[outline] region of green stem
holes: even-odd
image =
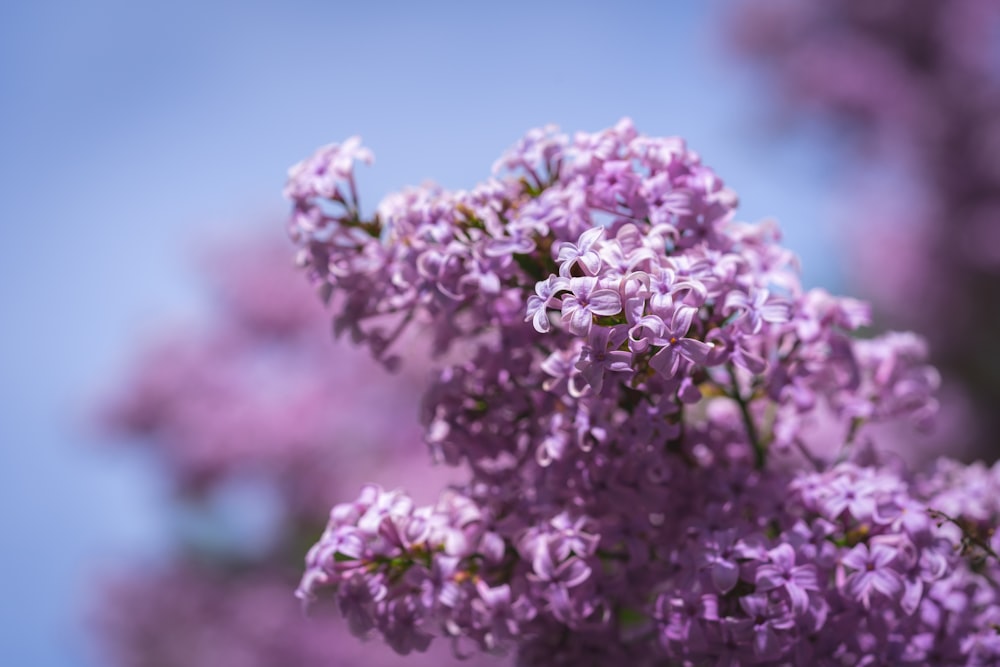
[[[762,469],[766,463],[766,448],[761,440],[755,423],[749,409],[749,401],[745,400],[740,391],[739,386],[734,368],[730,364],[727,368],[731,379],[732,385],[731,397],[736,401],[739,406],[740,410],[754,454],[755,466],[758,469]]]

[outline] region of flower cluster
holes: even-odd
[[[597,519],[563,512],[540,524],[509,530],[514,518],[489,515],[471,498],[449,493],[434,507],[418,508],[403,494],[369,486],[356,501],[334,507],[328,529],[309,555],[304,592],[331,586],[352,630],[361,635],[375,629],[400,653],[426,649],[433,636],[449,637],[466,652],[517,644],[521,664],[607,664],[624,658],[635,664],[841,665],[846,664],[954,665],[992,664],[1000,655],[996,582],[1000,566],[985,554],[996,546],[974,544],[977,525],[984,536],[1000,517],[1000,506],[981,497],[1000,491],[1000,467],[965,472],[948,463],[924,478],[907,479],[885,469],[843,463],[818,472],[767,474],[725,459],[738,425],[735,419],[731,433],[699,433],[702,459],[672,480],[670,498],[638,525],[625,530],[608,517]]]
[[[738,2],[729,41],[737,45],[740,61],[759,64],[775,85],[781,114],[818,119],[858,141],[844,143],[855,148],[846,164],[845,200],[850,202],[849,213],[860,225],[845,221],[845,246],[857,264],[849,277],[857,289],[872,298],[890,325],[917,329],[928,337],[933,359],[970,407],[959,436],[971,453],[996,458],[1000,369],[994,347],[1000,324],[995,304],[1000,296],[1000,159],[995,148],[1000,137],[1000,70],[997,55],[997,27],[1000,23],[1000,5],[993,0],[905,1],[840,0],[829,3],[785,0],[770,3]],[[885,197],[886,171],[900,196]],[[955,442],[943,439],[954,450]]]
[[[854,334],[870,320],[866,304],[801,287],[792,253],[780,246],[774,225],[736,222],[737,197],[681,140],[642,136],[627,119],[604,131],[567,137],[551,126],[531,132],[497,161],[493,177],[466,192],[430,186],[389,196],[370,218],[362,215],[348,163],[372,157],[356,140],[323,149],[290,172],[291,232],[311,279],[338,304],[335,322],[386,364],[399,364],[396,341],[408,331],[428,333],[444,366],[423,400],[424,438],[437,461],[469,469],[472,479],[445,492],[434,506],[419,507],[404,494],[367,486],[355,502],[335,506],[324,534],[310,552],[299,593],[310,600],[330,589],[357,635],[378,634],[400,652],[421,651],[436,637],[449,639],[460,652],[515,650],[520,665],[681,664],[982,664],[998,658],[996,561],[966,556],[983,544],[982,516],[971,523],[972,490],[947,481],[947,467],[919,479],[878,464],[866,447],[874,424],[903,418],[925,426],[936,409],[937,373],[925,364],[921,340],[904,333],[860,341]],[[812,451],[810,419],[824,413],[837,446],[832,452]],[[951,514],[932,505],[945,492],[956,494]]]

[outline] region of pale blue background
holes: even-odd
[[[628,113],[647,134],[682,134],[742,194],[745,218],[775,215],[786,224],[789,244],[804,256],[808,283],[828,283],[835,278],[827,226],[832,218],[831,163],[808,142],[777,149],[759,128],[766,104],[754,97],[759,89],[722,49],[715,15],[724,5],[697,0],[653,3],[373,3],[141,2],[130,0],[0,2],[0,526],[0,665],[47,667],[100,664],[79,621],[94,573],[162,554],[163,486],[147,463],[113,450],[100,450],[88,420],[97,392],[113,385],[143,336],[180,316],[205,314],[191,257],[210,240],[262,226],[281,226],[284,169],[320,144],[360,133],[377,154],[377,164],[361,176],[369,205],[384,191],[432,177],[447,186],[467,186],[484,175],[497,154],[529,127],[555,121],[568,130],[599,130]]]

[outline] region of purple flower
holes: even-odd
[[[400,598],[389,602],[385,611],[380,618],[380,630],[387,643],[400,655],[407,655],[412,652],[425,652],[430,645],[433,635],[422,628],[422,618],[425,614],[417,601],[412,598]]]
[[[339,189],[340,184],[353,181],[353,166],[356,160],[372,164],[375,158],[370,150],[362,146],[360,137],[353,136],[341,144],[329,144],[319,149],[310,157],[295,165],[289,170],[285,196],[296,201],[304,201],[315,197],[327,199],[342,199],[343,196]]]
[[[367,577],[360,573],[356,573],[348,578],[339,586],[337,598],[340,610],[347,622],[351,633],[357,637],[365,637],[375,626],[374,604],[384,599],[386,595],[386,588],[381,578]]]
[[[795,623],[784,604],[774,604],[766,595],[751,595],[740,598],[739,602],[741,608],[748,618],[744,621],[736,621],[733,625],[734,634],[738,637],[748,635],[755,657],[765,660],[773,660],[782,654],[789,642],[779,634],[794,627]]]
[[[548,315],[548,308],[559,308],[563,305],[555,296],[558,292],[568,289],[569,280],[559,277],[551,276],[545,280],[535,284],[535,290],[536,294],[528,297],[525,321],[531,321],[536,331],[540,333],[545,333],[549,331],[551,326]]]
[[[559,350],[550,355],[540,363],[540,370],[547,376],[542,381],[542,389],[549,392],[561,393],[565,392],[573,398],[579,397],[586,388],[586,384],[576,367],[580,354],[579,350]]]
[[[841,516],[845,511],[855,519],[861,521],[868,520],[873,516],[876,507],[875,498],[875,488],[871,480],[857,479],[852,479],[846,476],[839,476],[831,481],[822,491],[822,508],[826,516],[831,519],[835,519]]]
[[[639,185],[640,178],[634,171],[631,164],[626,161],[615,160],[603,163],[602,167],[594,179],[592,189],[594,200],[601,205],[613,208],[620,202],[624,204],[632,204],[633,196]]]
[[[873,544],[870,549],[868,545],[862,543],[857,545],[841,559],[841,564],[855,571],[845,579],[843,586],[848,595],[861,602],[866,609],[870,608],[872,592],[875,592],[890,598],[895,597],[902,592],[903,585],[899,573],[890,566],[897,557],[897,551],[885,544]]]
[[[816,567],[810,564],[795,566],[795,551],[790,544],[782,544],[768,552],[772,562],[758,566],[756,574],[757,591],[768,592],[776,589],[784,591],[788,595],[792,611],[797,615],[803,615],[809,607],[809,591],[819,591]]]
[[[579,264],[586,276],[594,276],[599,272],[602,262],[599,252],[595,247],[600,241],[605,231],[603,227],[594,227],[582,233],[576,243],[564,242],[559,249],[557,260],[560,264],[559,276],[570,278],[572,274],[572,269]]]
[[[609,316],[618,314],[621,310],[621,299],[617,291],[600,287],[599,279],[592,277],[569,278],[569,289],[572,293],[562,297],[562,319],[572,333],[586,337],[590,331],[594,316],[604,315]]]
[[[758,334],[765,322],[774,324],[788,322],[790,318],[790,307],[787,303],[771,298],[767,289],[761,289],[754,292],[752,297],[741,291],[732,291],[727,294],[723,310],[724,314],[734,314],[733,323],[739,323],[745,332],[751,334]]]
[[[582,348],[580,359],[577,363],[576,367],[595,393],[599,393],[603,387],[604,377],[606,372],[631,373],[632,352],[616,349],[623,341],[624,335],[612,336],[616,333],[613,329],[602,327],[593,327],[590,333],[587,345]]]
[[[673,309],[673,297],[675,289],[675,276],[674,271],[668,268],[662,268],[649,275],[649,305],[652,313],[663,317]]]
[[[706,536],[702,547],[704,551],[699,557],[702,568],[707,570],[716,593],[723,594],[729,593],[738,583],[740,572],[734,532],[730,531],[715,532],[710,537]]]
[[[661,349],[651,358],[650,365],[665,377],[673,377],[677,373],[680,362],[684,359],[696,364],[705,364],[712,346],[702,341],[687,337],[695,312],[694,308],[682,307],[675,310],[671,323],[663,333],[660,339],[656,340],[653,344],[662,345]]]
[[[553,552],[557,547],[551,544],[546,544],[537,550],[532,561],[532,568],[535,576],[538,580],[558,585],[563,587],[570,588],[580,585],[590,577],[591,570],[583,560],[572,556],[560,562],[556,561]]]

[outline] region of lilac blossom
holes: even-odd
[[[560,276],[568,278],[572,275],[573,268],[578,266],[584,271],[584,275],[591,276],[597,274],[601,266],[601,257],[594,248],[595,243],[600,239],[605,230],[600,227],[595,227],[581,234],[578,244],[567,242],[561,244],[557,258],[560,263]]]
[[[632,372],[631,360],[632,354],[626,350],[617,349],[624,340],[623,332],[619,331],[619,335],[613,338],[611,329],[595,328],[591,332],[587,345],[581,350],[580,359],[576,365],[576,369],[580,371],[583,377],[595,392],[599,393],[603,385],[605,374],[609,372],[628,373]]]
[[[493,177],[465,192],[429,188],[387,197],[373,218],[356,215],[354,209],[330,213],[335,229],[328,241],[293,231],[307,275],[325,291],[356,340],[381,358],[383,345],[412,331],[430,332],[441,367],[421,405],[424,438],[437,460],[469,473],[467,481],[445,488],[435,503],[421,505],[402,492],[367,486],[355,501],[337,505],[308,555],[298,594],[306,600],[336,600],[361,634],[376,634],[404,653],[446,641],[478,653],[510,651],[521,665],[683,664],[702,665],[966,664],[990,656],[1000,563],[982,557],[986,521],[1000,518],[994,503],[976,507],[981,493],[1000,489],[993,471],[972,485],[976,470],[956,463],[917,473],[890,464],[875,446],[880,425],[908,420],[922,426],[936,410],[937,373],[926,364],[921,339],[899,333],[862,341],[856,331],[870,322],[865,303],[802,287],[794,255],[779,245],[775,225],[736,222],[736,195],[682,140],[645,137],[626,119],[610,129],[567,138],[552,127],[532,132],[503,156]],[[293,209],[338,204],[293,196]],[[838,447],[810,449],[823,436]],[[338,309],[337,295],[356,300]]]
[[[567,289],[568,284],[565,278],[551,277],[546,280],[536,284],[535,289],[536,294],[528,298],[525,321],[531,321],[535,329],[541,333],[547,332],[550,328],[550,323],[547,310],[552,306],[562,303],[556,298],[556,294]]]
[[[683,359],[695,364],[704,363],[707,359],[712,345],[688,336],[694,315],[693,308],[681,307],[674,311],[670,325],[664,327],[662,332],[654,340],[654,345],[659,345],[660,349],[650,360],[650,365],[662,374],[668,377],[676,375],[680,363]]]
[[[561,309],[563,321],[573,333],[580,335],[587,335],[590,331],[594,317],[604,315],[617,315],[621,310],[621,299],[616,291],[601,287],[597,278],[589,277],[569,278],[568,288],[570,292],[561,299]]]
[[[727,294],[724,310],[734,315],[734,322],[745,322],[744,329],[748,334],[755,334],[759,332],[764,322],[775,323],[787,322],[790,314],[790,306],[776,299],[771,299],[768,289],[759,289],[751,297],[742,292],[734,291]]]
[[[858,544],[842,558],[842,565],[855,571],[847,576],[843,585],[850,596],[859,600],[867,609],[871,604],[871,594],[875,592],[890,598],[900,593],[903,588],[899,573],[889,566],[896,558],[896,551],[886,544],[873,544],[871,548],[864,544]]]
[[[345,195],[340,189],[341,184],[353,182],[353,166],[356,161],[372,164],[375,157],[370,150],[362,146],[360,137],[353,136],[341,144],[330,144],[319,149],[311,156],[291,168],[288,174],[289,179],[285,191],[286,197],[304,198],[315,197],[343,200]]]
[[[790,544],[780,544],[768,553],[772,564],[763,564],[757,570],[755,580],[758,591],[765,592],[776,590],[784,591],[788,597],[793,611],[801,616],[807,609],[809,602],[809,591],[820,591],[815,565],[810,564],[795,566],[795,549]]]

